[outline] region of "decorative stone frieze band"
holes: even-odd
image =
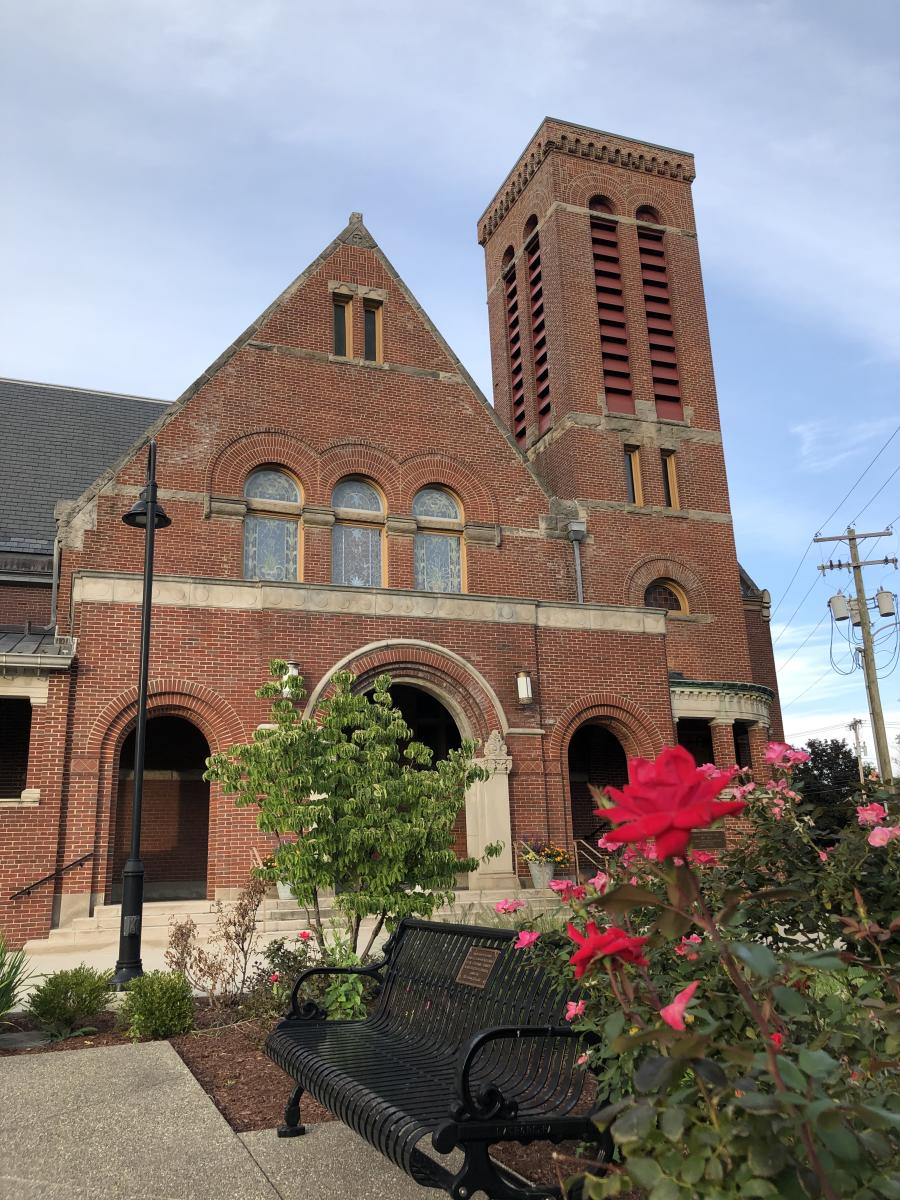
[[[544,628],[627,633],[664,636],[666,626],[663,612],[635,607],[573,604],[459,594],[441,594],[309,584],[284,584],[231,580],[156,576],[153,591],[154,605],[186,608],[287,611],[380,617],[385,616],[529,625]],[[73,597],[74,604],[140,604],[142,582],[139,575],[104,572],[79,572],[74,578]]]
[[[674,719],[696,718],[722,722],[745,721],[760,724],[767,727],[770,723],[770,712],[773,695],[772,690],[762,685],[738,683],[679,680],[672,680],[669,685]]]

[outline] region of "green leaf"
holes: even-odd
[[[693,1069],[703,1082],[714,1089],[722,1089],[727,1087],[727,1077],[719,1064],[708,1058],[699,1058],[692,1063]]]
[[[782,986],[776,986],[773,990],[773,995],[778,1005],[784,1013],[790,1016],[798,1016],[805,1015],[807,1011],[807,1005],[801,994],[793,988]]]
[[[895,1128],[900,1129],[900,1113],[894,1112],[879,1106],[867,1104],[861,1104],[854,1107],[854,1111],[862,1115],[865,1115],[875,1120],[877,1126],[883,1127],[887,1125]]]
[[[647,1157],[630,1156],[627,1160],[628,1173],[635,1183],[644,1188],[651,1188],[662,1179],[662,1172],[655,1160]]]
[[[748,1155],[748,1164],[755,1175],[765,1178],[774,1178],[785,1166],[787,1161],[785,1152],[781,1144],[773,1137],[766,1139],[754,1139],[750,1144]]]
[[[778,1055],[778,1067],[782,1078],[788,1087],[802,1094],[806,1091],[807,1082],[805,1077],[792,1060],[783,1055]]]
[[[859,1142],[852,1132],[843,1124],[839,1124],[833,1128],[829,1128],[825,1136],[829,1150],[837,1157],[847,1162],[854,1162],[858,1160],[860,1155]]]
[[[825,971],[841,969],[847,966],[839,956],[832,950],[821,950],[803,954],[794,954],[788,955],[790,960],[800,965],[806,966]]]
[[[872,1185],[885,1200],[900,1200],[900,1175],[896,1174],[881,1176],[871,1181]]]
[[[686,1158],[682,1164],[680,1174],[681,1178],[685,1183],[692,1184],[697,1183],[703,1175],[706,1163],[706,1158],[697,1154],[693,1154]]]
[[[895,1151],[890,1142],[879,1131],[868,1129],[859,1133],[859,1138],[868,1153],[877,1161],[887,1161]]]
[[[731,944],[731,949],[735,954],[753,974],[765,979],[772,978],[778,970],[778,964],[771,950],[763,944],[741,942]]]
[[[623,1144],[644,1139],[653,1127],[656,1115],[654,1109],[648,1104],[642,1102],[627,1110],[618,1117],[613,1123],[610,1131],[615,1141],[619,1144]]]
[[[676,1142],[681,1140],[685,1124],[685,1111],[680,1107],[668,1105],[663,1112],[660,1121],[660,1127],[663,1134],[669,1141]]]
[[[639,1093],[650,1093],[664,1091],[671,1083],[677,1064],[670,1058],[658,1055],[651,1055],[643,1060],[634,1075],[634,1086]]]
[[[721,1183],[723,1178],[723,1167],[720,1159],[716,1157],[710,1157],[706,1164],[704,1174],[706,1179],[715,1183]]]
[[[625,1015],[620,1009],[616,1009],[607,1018],[603,1026],[603,1033],[606,1040],[611,1041],[618,1037],[623,1031],[625,1026]]]
[[[663,903],[659,896],[644,888],[628,884],[623,884],[604,895],[591,899],[588,903],[618,915],[625,914],[637,907],[660,907]]]
[[[741,1188],[740,1196],[754,1198],[762,1198],[779,1195],[778,1189],[766,1180],[757,1178],[748,1180]]]
[[[798,1065],[803,1072],[811,1077],[819,1079],[825,1078],[832,1074],[839,1066],[838,1062],[823,1050],[811,1050],[804,1048],[798,1053]]]
[[[774,1114],[779,1111],[779,1107],[774,1096],[756,1092],[748,1092],[744,1095],[736,1098],[735,1103],[740,1107],[748,1111],[769,1114]]]
[[[671,1178],[663,1178],[655,1185],[649,1194],[648,1200],[678,1200],[680,1192],[678,1185]]]

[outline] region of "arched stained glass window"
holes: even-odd
[[[425,488],[418,492],[413,501],[413,515],[417,517],[459,520],[460,516],[459,505],[451,495],[442,489],[434,488]]]
[[[656,579],[646,588],[644,596],[644,603],[646,607],[684,613],[688,611],[686,599],[681,589],[670,580]]]
[[[248,502],[248,512],[244,522],[244,578],[276,582],[296,582],[300,575],[300,563],[299,506],[302,498],[299,486],[287,473],[273,468],[262,468],[249,475],[244,490],[245,498]],[[297,506],[296,516],[277,506],[285,504]]]
[[[335,486],[332,496],[332,503],[335,508],[340,508],[379,513],[383,512],[383,504],[381,496],[372,485],[361,479],[350,478],[341,481]]]
[[[339,585],[361,587],[382,587],[382,524],[373,522],[372,518],[383,517],[384,507],[381,495],[372,484],[362,479],[348,478],[337,483],[332,494],[332,505],[336,509],[372,515],[366,523],[344,519],[337,520],[332,531],[332,582]]]
[[[458,593],[463,590],[461,540],[460,532],[440,526],[435,529],[429,529],[430,522],[461,521],[461,506],[451,494],[440,488],[429,487],[418,492],[413,501],[412,511],[418,525],[415,541],[415,586],[417,590],[436,592]]]

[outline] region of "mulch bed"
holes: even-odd
[[[264,1053],[263,1045],[272,1022],[240,1019],[240,1012],[216,1011],[197,1005],[197,1031],[169,1039],[173,1047],[235,1132],[270,1129],[282,1122],[284,1108],[293,1084]],[[496,1158],[534,1183],[554,1183],[577,1171],[575,1143],[552,1144],[540,1142],[525,1146],[514,1143],[500,1143],[491,1150]],[[0,1056],[56,1052],[129,1043],[129,1038],[117,1029],[115,1013],[104,1013],[91,1020],[97,1032],[24,1049],[0,1050]],[[301,1102],[301,1121],[312,1124],[335,1119],[330,1112],[306,1095]],[[16,1021],[17,1028],[29,1028],[26,1021]]]

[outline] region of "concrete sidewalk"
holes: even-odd
[[[433,1200],[439,1194],[416,1184],[338,1122],[310,1126],[307,1136],[280,1141],[272,1130],[236,1135],[168,1042],[159,1042],[17,1056],[0,1060],[0,1200],[208,1200],[384,1200]]]

